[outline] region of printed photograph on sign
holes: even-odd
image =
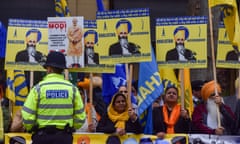
[[[48,17],[48,32],[49,40],[48,44],[49,48],[49,51],[59,51],[63,53],[66,57],[67,65],[68,68],[79,68],[84,67],[84,47],[83,43],[84,39],[83,37],[84,31],[83,32],[84,26],[83,21],[83,17]]]
[[[240,68],[239,55],[240,54],[238,46],[232,44],[229,39],[227,32],[223,23],[222,21],[219,25],[218,36],[217,54],[216,67],[223,68],[232,68],[236,69]]]
[[[97,12],[97,26],[99,37],[99,45],[97,48],[100,58],[100,64],[112,64],[123,63],[140,62],[151,61],[151,49],[150,30],[150,26],[149,9],[130,9],[128,10],[119,10],[111,11]]]
[[[39,71],[44,71],[43,67],[42,66],[46,58],[46,56],[48,52],[48,46],[47,21],[31,20],[10,19],[9,22],[7,38],[7,45],[6,54],[5,69],[16,69],[20,70]]]
[[[69,71],[74,72],[74,71],[79,72],[84,72],[103,73],[114,73],[115,71],[115,65],[105,64],[100,64],[99,61],[99,52],[97,51],[97,47],[99,46],[97,29],[96,20],[84,20],[84,67],[82,67],[78,69],[73,68],[69,69]]]
[[[185,17],[163,18],[158,18],[156,21],[156,54],[157,60],[159,67],[163,67],[182,68],[186,67],[191,68],[202,68],[206,67],[207,63],[207,18],[203,16],[188,16],[190,17]]]

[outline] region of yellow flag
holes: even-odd
[[[209,8],[216,6],[222,5],[220,6],[222,6],[221,10],[223,15],[223,19],[226,30],[230,41],[233,44],[231,45],[240,46],[240,26],[238,13],[236,0],[210,0],[208,1],[209,5]]]
[[[162,81],[164,85],[164,89],[165,89],[170,86],[174,86],[178,88],[179,87],[179,83],[177,79],[176,75],[174,71],[174,69],[169,68],[169,69],[167,68],[163,68],[165,69],[160,69],[160,75],[162,79]]]
[[[208,0],[209,8],[219,5],[232,5],[232,3],[236,0]]]
[[[185,107],[189,112],[191,118],[192,112],[193,114],[194,105],[193,107],[192,92],[191,82],[190,75],[190,69],[188,68],[184,68],[183,72],[184,70],[184,96],[185,94],[184,99]]]
[[[183,81],[184,83],[183,88],[182,86],[180,90],[179,88],[179,92],[181,95],[181,90],[184,90],[184,105],[186,106],[184,106],[188,111],[190,116],[190,118],[193,112],[194,106],[193,107],[192,91],[191,83],[190,74],[190,69],[188,68],[184,68],[183,71],[183,77],[184,77]],[[179,77],[179,81],[181,81],[181,76],[180,76]],[[180,72],[179,74],[180,75]]]
[[[240,30],[239,17],[237,7],[236,1],[233,1],[231,5],[229,6],[225,6],[222,8],[223,18],[224,23],[229,39],[233,45],[237,45],[237,47],[240,43]]]
[[[13,102],[15,102],[15,94],[14,79],[14,70],[7,70],[7,84],[6,93],[6,97]]]
[[[22,106],[28,94],[28,90],[27,83],[26,81],[24,72],[20,70],[8,70],[7,73],[7,82],[6,97],[14,103],[15,103],[16,106]]]
[[[56,16],[59,17],[66,17],[70,16],[69,8],[68,8],[66,0],[55,0],[55,6]]]

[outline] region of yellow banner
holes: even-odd
[[[44,58],[47,54],[48,50],[48,40],[47,21],[24,20],[16,19],[11,19],[10,18],[9,23],[6,46],[5,69],[12,69],[32,71],[44,71],[43,66],[42,68],[41,63]]]
[[[95,50],[99,52],[100,58],[100,64],[112,64],[123,63],[140,62],[151,61],[151,51],[150,28],[150,24],[149,9],[129,9],[131,10],[126,10],[106,11],[97,13],[97,26],[99,37],[99,45]]]
[[[157,62],[160,68],[203,68],[207,67],[207,18],[203,16],[191,16],[187,17],[183,17],[163,18],[158,18],[156,24],[156,48]]]
[[[112,135],[108,134],[98,133],[75,133],[73,136],[73,144],[103,144],[107,143],[112,144],[136,144],[140,143],[143,144],[152,143],[156,143],[175,144],[179,143],[184,144],[188,144],[188,135],[186,134],[173,134],[165,135],[167,136],[163,139],[157,139],[157,137],[153,135],[147,135],[141,134],[137,135],[133,134],[127,134],[123,136]],[[25,144],[31,144],[31,134],[23,133],[6,133],[5,136],[5,144],[9,144],[11,142],[25,142]]]
[[[224,5],[229,4],[227,5],[232,5],[233,2],[237,0],[208,0],[209,8],[219,5]]]
[[[229,39],[229,36],[223,24],[221,22],[218,32],[218,37],[217,54],[216,67],[223,68],[231,68],[238,69],[240,68],[239,55],[239,50],[237,46],[233,46]]]
[[[236,0],[234,0],[231,5],[231,8],[230,6],[226,6],[222,8],[222,12],[224,16],[223,18],[224,24],[226,28],[229,38],[229,39],[233,45],[240,46],[240,27],[238,11],[237,6]]]
[[[84,72],[103,73],[115,73],[115,65],[104,64],[100,64],[99,60],[100,60],[99,56],[99,52],[97,50],[98,45],[99,47],[97,28],[96,21],[94,20],[84,20],[84,60],[84,67],[76,69],[69,69],[69,71],[74,72]]]
[[[190,69],[186,68],[184,70],[183,68],[184,82],[184,89],[181,90],[184,90],[184,99],[185,107],[188,111],[191,118],[193,112],[194,106],[193,107],[192,91],[191,82]],[[181,92],[180,93],[181,95]]]

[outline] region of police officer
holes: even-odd
[[[25,127],[28,132],[32,132],[32,144],[56,144],[60,143],[65,144],[73,144],[73,138],[72,133],[75,129],[79,129],[83,125],[86,116],[84,110],[84,106],[82,101],[78,90],[73,84],[66,80],[62,74],[64,69],[66,68],[66,62],[65,57],[62,53],[58,52],[50,52],[47,57],[46,63],[42,66],[47,70],[47,75],[36,85],[32,88],[24,104],[22,111],[23,123]]]

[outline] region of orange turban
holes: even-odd
[[[207,100],[211,94],[215,93],[215,81],[213,80],[204,84],[201,90],[201,95],[203,100],[206,101],[207,101]],[[216,85],[218,93],[221,93],[221,88],[219,84],[217,84],[217,87]]]
[[[82,87],[83,89],[88,90],[90,87],[90,79],[88,78],[84,78],[84,81],[79,81],[77,84],[78,87]],[[93,87],[102,87],[102,78],[98,76],[95,76],[91,79],[93,79]]]
[[[90,80],[88,78],[84,78],[84,81],[81,81],[77,83],[77,86],[81,87],[86,90],[88,90],[90,85]]]

